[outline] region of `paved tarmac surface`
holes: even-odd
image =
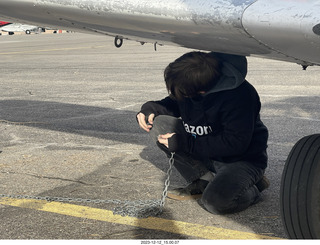
[[[163,70],[167,64],[189,50],[172,46],[158,46],[155,52],[153,45],[126,41],[120,49],[113,47],[113,39],[108,37],[70,33],[57,35],[0,36],[0,131],[0,194],[7,194],[94,199],[145,200],[161,198],[168,161],[136,123],[135,116],[143,102],[163,98],[166,94],[163,78]],[[306,135],[319,133],[320,121],[319,105],[320,101],[319,67],[311,67],[304,71],[298,65],[249,57],[249,73],[247,78],[258,90],[263,104],[262,119],[270,130],[269,151],[269,167],[266,173],[272,184],[263,194],[263,201],[240,213],[228,215],[214,215],[205,211],[197,201],[176,201],[167,199],[164,212],[156,218],[142,219],[123,217],[112,214],[113,205],[109,204],[52,202],[12,198],[0,198],[0,239],[205,239],[257,239],[286,238],[279,213],[279,194],[281,175],[287,155],[297,140]],[[170,183],[176,187],[185,183],[174,170]]]

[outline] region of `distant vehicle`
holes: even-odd
[[[44,30],[43,28],[36,26],[24,24],[18,23],[13,23],[2,21],[0,21],[0,31],[8,32],[9,35],[13,35],[16,32],[24,32],[27,34],[31,34],[31,32],[43,32]]]

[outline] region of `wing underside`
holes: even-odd
[[[31,24],[61,28],[83,32],[87,32],[113,36],[143,42],[148,42],[183,46],[188,48],[236,54],[257,56],[299,63],[303,65],[320,65],[320,51],[320,18],[318,14],[320,10],[319,1],[279,0],[202,0],[160,0],[156,2],[144,0],[13,0],[2,0],[0,4],[0,15],[7,20],[23,21]]]

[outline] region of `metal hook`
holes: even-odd
[[[114,42],[115,47],[120,48],[122,46],[123,42],[123,38],[116,36]]]

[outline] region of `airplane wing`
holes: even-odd
[[[13,0],[1,0],[0,5],[0,18],[10,21],[30,23],[35,25],[56,27],[83,32],[88,32],[114,36],[123,39],[135,40],[142,43],[147,42],[176,45],[194,49],[261,57],[298,63],[304,66],[313,65],[320,65],[320,2],[316,0],[184,0],[162,0],[158,1],[138,0]]]

